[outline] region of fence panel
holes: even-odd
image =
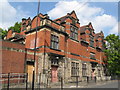
[[[0,74],[0,81],[2,84],[2,88],[16,88],[23,87],[24,88],[25,87],[26,79],[27,74],[25,73],[10,73],[6,74]]]

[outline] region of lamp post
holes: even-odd
[[[38,0],[38,6],[37,15],[36,28],[35,38],[34,49],[34,63],[33,68],[34,66],[33,75],[32,88],[32,90],[34,90],[34,86],[35,78],[35,65],[36,53],[36,49],[37,37],[38,24],[39,11],[40,5],[40,0]]]

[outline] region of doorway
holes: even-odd
[[[27,68],[28,78],[28,82],[32,82],[32,79],[34,67],[34,62],[27,61]]]
[[[52,66],[51,72],[52,76],[52,80],[51,78],[52,82],[58,82],[58,70],[57,72],[58,67],[56,66]]]

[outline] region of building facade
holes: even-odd
[[[102,31],[99,33],[95,33],[95,31],[91,23],[87,24],[89,25],[80,26],[80,23],[74,10],[72,12],[60,18],[53,20],[51,20],[47,14],[44,15],[40,13],[39,15],[34,17],[32,20],[29,18],[27,19],[23,18],[22,20],[21,31],[20,33],[16,33],[11,30],[9,30],[7,35],[5,39],[10,41],[19,43],[24,45],[26,51],[24,52],[25,56],[24,60],[25,60],[24,66],[25,65],[24,71],[28,73],[29,77],[28,77],[30,82],[32,79],[32,73],[34,69],[35,71],[35,80],[38,81],[39,79],[39,74],[43,75],[42,78],[46,75],[50,82],[56,82],[60,81],[61,76],[63,78],[64,82],[71,82],[76,80],[76,77],[79,77],[79,81],[83,81],[86,80],[86,77],[92,77],[92,78],[96,77],[98,79],[96,80],[104,79],[105,74],[104,65],[105,56],[103,50],[105,49],[104,46],[105,41],[104,40],[104,35]]]

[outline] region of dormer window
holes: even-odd
[[[72,39],[77,40],[78,40],[78,29],[75,27],[71,26],[70,31],[71,31],[70,36]]]

